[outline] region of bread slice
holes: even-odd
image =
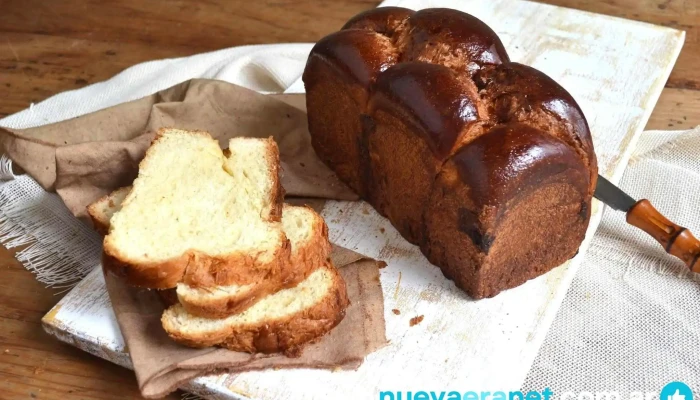
[[[193,286],[244,285],[262,281],[278,274],[289,258],[290,246],[280,223],[283,194],[279,178],[279,152],[273,139],[235,138],[229,141],[229,156],[225,155],[218,143],[207,132],[160,129],[140,165],[138,176],[122,203],[122,208],[112,216],[108,233],[104,241],[103,265],[123,276],[130,285],[161,289],[174,287],[181,281]]]
[[[108,233],[111,219],[114,214],[121,209],[122,203],[131,190],[131,186],[120,188],[94,202],[87,207],[87,211],[93,223],[94,227],[100,234],[105,235]]]
[[[236,285],[205,287],[196,288],[184,283],[177,284],[177,296],[179,301],[188,312],[194,315],[211,318],[220,318],[241,312],[265,296],[284,288],[296,285],[303,280],[314,270],[328,261],[331,249],[328,239],[327,227],[323,219],[312,208],[293,206],[284,204],[282,215],[283,229],[291,245],[290,263],[284,268],[278,276],[274,276],[264,281],[243,285]]]
[[[179,304],[172,306],[165,311],[162,317],[162,323],[165,330],[172,339],[184,345],[198,348],[218,345],[234,351],[271,353],[283,352],[289,355],[296,355],[303,344],[310,342],[328,332],[342,320],[349,302],[344,281],[334,266],[329,262],[314,271],[303,281],[294,287],[286,289],[265,297],[255,304],[241,313],[221,319],[209,319],[191,315]]]
[[[172,296],[170,303],[178,300],[188,312],[194,315],[211,318],[222,318],[243,311],[261,298],[278,290],[295,285],[303,280],[316,268],[327,262],[331,250],[328,238],[327,226],[322,217],[309,207],[299,207],[285,204],[282,213],[282,227],[291,244],[290,261],[279,276],[252,284],[205,287],[198,288],[182,283],[177,284],[177,297]],[[122,201],[130,191],[130,186],[116,190],[111,194],[102,198],[88,207],[88,212],[98,232],[108,232],[110,217],[120,209]]]

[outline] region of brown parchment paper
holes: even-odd
[[[279,145],[283,172],[282,182],[288,196],[294,196],[293,203],[308,203],[319,211],[325,199],[354,200],[358,198],[316,157],[311,146],[303,104],[303,95],[287,95],[267,96],[221,81],[197,79],[185,82],[147,97],[66,121],[29,129],[17,130],[0,127],[0,144],[7,155],[46,189],[56,191],[74,215],[88,222],[86,206],[117,188],[131,184],[138,171],[138,164],[158,128],[169,127],[209,131],[225,148],[229,138],[236,136],[273,137]],[[316,343],[307,346],[299,358],[290,358],[280,355],[253,355],[214,348],[190,349],[172,342],[164,332],[160,323],[163,306],[155,291],[131,288],[109,273],[104,276],[117,319],[129,351],[142,394],[148,398],[164,396],[192,378],[214,372],[240,372],[270,368],[305,368],[356,369],[368,353],[386,344],[382,291],[379,283],[378,262],[339,246],[333,246],[332,258],[345,280],[351,303],[342,322]]]
[[[228,147],[228,139],[235,136],[262,137],[272,136],[278,144],[284,173],[282,183],[288,195],[343,200],[356,200],[357,196],[338,180],[334,173],[319,160],[311,147],[305,112],[287,102],[299,104],[298,95],[280,95],[278,99],[221,81],[196,79],[182,83],[147,97],[62,122],[23,130],[0,128],[0,142],[6,154],[19,166],[32,176],[47,190],[55,190],[75,215],[86,220],[86,205],[120,187],[129,185],[137,175],[138,165],[158,128],[165,127],[206,130],[219,140],[221,147]]]

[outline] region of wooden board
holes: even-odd
[[[225,375],[196,379],[186,389],[220,398],[238,398],[242,395],[262,399],[283,398],[294,399],[375,397],[380,390],[418,390],[458,388],[462,390],[514,389],[520,386],[574,275],[601,215],[601,207],[595,203],[591,227],[579,255],[566,265],[495,298],[476,302],[469,299],[423,258],[417,248],[406,243],[384,218],[379,217],[367,204],[330,202],[323,211],[330,229],[331,241],[387,261],[388,267],[382,270],[381,279],[386,301],[385,316],[391,345],[370,356],[357,372],[310,371],[306,370],[251,372],[235,376]],[[638,135],[645,125],[683,44],[683,34],[675,30],[562,8],[515,0],[488,2],[466,1],[458,3],[460,8],[481,18],[496,30],[514,60],[534,66],[556,79],[574,95],[588,117],[593,132],[601,173],[614,180],[619,179]],[[94,354],[128,366],[128,358],[108,305],[100,273],[93,273],[69,294],[44,319],[48,331]],[[456,6],[452,1],[423,1],[424,6]],[[410,328],[409,319],[421,315],[425,316],[422,323]],[[417,2],[407,0],[390,3],[415,8]],[[393,315],[392,309],[400,309],[400,315]]]

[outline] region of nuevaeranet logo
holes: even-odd
[[[694,400],[693,392],[687,384],[675,380],[665,385],[660,392],[654,391],[645,392],[641,391],[635,391],[623,394],[616,391],[601,391],[595,392],[587,391],[554,393],[549,387],[540,392],[534,391],[525,392],[521,391],[484,391],[480,392],[472,391],[463,392],[459,391],[380,391],[378,400]]]

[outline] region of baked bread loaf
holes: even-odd
[[[111,217],[109,232],[105,237],[103,263],[105,267],[124,277],[127,283],[137,286],[160,289],[174,288],[180,281],[195,287],[209,287],[219,285],[247,285],[278,275],[289,259],[290,246],[280,222],[283,194],[279,179],[279,158],[277,146],[272,139],[235,138],[230,140],[228,156],[224,154],[217,141],[205,132],[161,129],[140,164],[139,171],[132,188],[123,200],[121,209]]]
[[[190,314],[179,304],[172,306],[165,311],[162,317],[163,327],[170,337],[177,342],[192,347],[205,347],[217,345],[235,351],[271,353],[281,352],[295,356],[302,345],[310,342],[328,332],[343,319],[348,302],[345,283],[333,265],[327,263],[312,272],[306,279],[294,287],[285,289],[265,297],[241,313],[221,319],[212,319],[197,317]]]
[[[278,276],[272,276],[265,280],[244,285],[236,285],[205,287],[193,287],[184,283],[177,283],[175,302],[179,302],[188,313],[207,318],[222,318],[241,312],[265,296],[287,287],[293,286],[304,280],[311,272],[328,261],[331,249],[328,239],[327,225],[321,216],[309,207],[292,206],[285,204],[282,210],[282,226],[291,246],[291,253],[289,263]],[[131,190],[130,186],[115,191],[92,204],[87,209],[96,229],[104,234],[109,230],[110,217],[121,208],[121,202]]]
[[[399,7],[383,7],[357,15],[339,31],[320,40],[312,49],[304,73],[309,127],[315,152],[339,177],[392,222],[404,238],[417,245],[432,263],[440,267],[445,275],[474,298],[490,297],[553,269],[575,255],[588,226],[592,196],[597,176],[597,161],[585,116],[570,94],[548,76],[528,66],[511,62],[498,36],[483,22],[468,14],[449,9],[427,9],[416,12]]]

